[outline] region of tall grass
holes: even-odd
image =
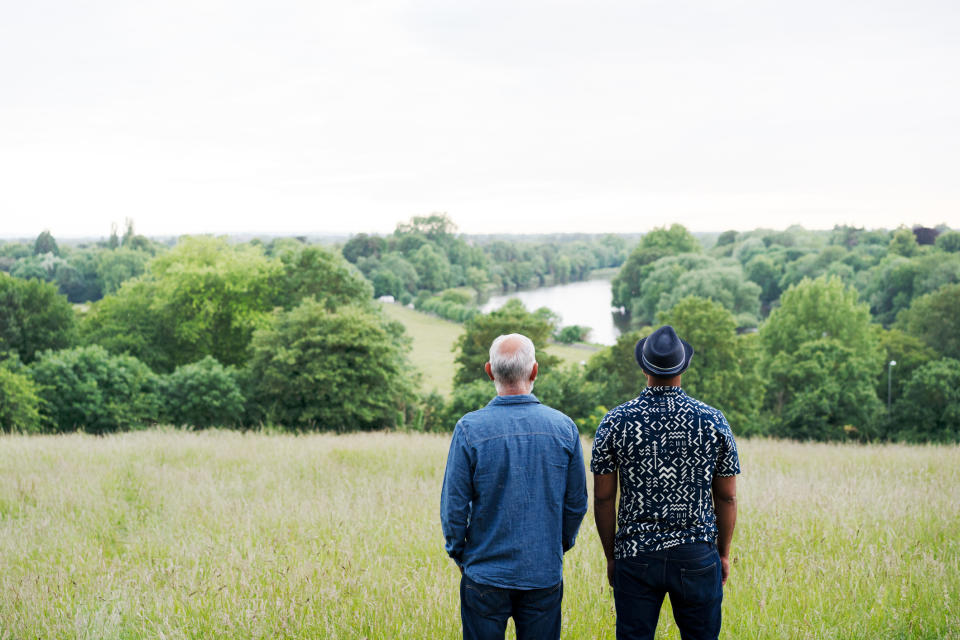
[[[444,554],[438,520],[439,490],[448,442],[444,436],[392,434],[286,436],[214,431],[199,433],[157,430],[109,436],[0,437],[0,638],[447,638],[459,636],[458,572]],[[733,547],[735,560],[724,603],[724,638],[960,638],[960,447],[864,446],[747,441],[741,443],[740,513]],[[575,547],[565,560],[564,637],[613,639],[614,615],[601,551],[589,513]],[[665,609],[658,638],[679,637]]]

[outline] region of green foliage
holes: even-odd
[[[693,235],[682,225],[674,224],[669,229],[657,228],[645,235],[624,263],[613,282],[613,306],[629,308],[633,300],[641,295],[640,288],[645,279],[647,272],[644,267],[664,257],[701,251],[702,247]]]
[[[249,377],[254,388],[254,399],[264,419],[287,429],[329,429],[333,430],[372,429],[396,426],[398,417],[413,400],[413,376],[406,360],[408,343],[399,324],[387,321],[381,314],[366,307],[344,306],[335,311],[328,310],[325,305],[308,297],[293,310],[275,312],[270,326],[257,331],[253,338]]]
[[[960,283],[944,286],[931,293],[918,297],[909,308],[898,316],[897,327],[910,334],[917,336],[943,356],[960,360]]]
[[[767,369],[769,379],[768,400],[773,417],[772,435],[797,439],[836,440],[851,438],[869,440],[881,437],[880,419],[881,405],[875,393],[874,384],[877,367],[876,359],[834,338],[823,338],[802,343],[795,352],[781,351],[770,360]]]
[[[450,400],[439,414],[438,427],[433,430],[444,431],[452,431],[459,419],[467,413],[484,408],[496,394],[496,390],[492,381],[488,380],[477,380],[456,386]]]
[[[541,402],[566,414],[579,424],[596,412],[598,406],[599,384],[587,380],[585,367],[574,364],[563,367],[556,367],[535,380],[534,392]],[[599,421],[586,430],[595,432]]]
[[[566,344],[570,344],[578,342],[583,342],[587,341],[591,331],[590,327],[578,325],[569,325],[562,328],[554,334],[557,341]]]
[[[197,362],[177,367],[174,372],[162,378],[160,390],[163,405],[162,420],[177,425],[186,425],[203,428],[214,426],[237,426],[242,422],[245,402],[238,383],[237,372],[231,367],[225,367],[209,355]]]
[[[465,323],[464,331],[458,339],[456,346],[458,352],[455,360],[458,366],[454,381],[455,387],[477,380],[488,380],[483,365],[488,361],[489,349],[494,339],[501,335],[513,333],[520,333],[532,340],[537,351],[537,360],[542,374],[548,372],[559,360],[543,351],[554,329],[552,324],[538,315],[528,312],[519,300],[511,299],[501,308],[488,314],[476,315]]]
[[[156,395],[158,380],[148,367],[135,358],[125,355],[111,355],[102,346],[95,345],[57,351],[44,351],[29,368],[30,374],[37,385],[42,402],[42,412],[49,429],[59,432],[82,430],[96,434],[133,428],[155,421],[158,415],[158,403]]]
[[[314,246],[305,246],[292,251],[284,251],[280,256],[284,270],[280,273],[272,272],[279,280],[273,287],[279,295],[281,305],[287,309],[297,306],[303,298],[312,297],[321,302],[331,311],[345,304],[360,304],[371,301],[373,294],[372,287],[359,272],[338,256],[320,247]],[[266,301],[272,293],[269,288],[260,293]],[[269,267],[263,265],[263,272],[269,271]]]
[[[386,240],[378,236],[371,236],[365,233],[361,233],[352,237],[346,242],[341,251],[344,258],[349,262],[355,264],[362,258],[369,257],[378,258],[386,249]]]
[[[926,364],[916,369],[905,386],[901,398],[894,404],[890,428],[892,437],[915,442],[960,442],[960,361],[952,358],[943,358]]]
[[[647,385],[646,377],[636,362],[634,351],[637,341],[650,333],[652,329],[648,327],[643,329],[624,333],[618,337],[615,345],[606,348],[593,355],[587,363],[586,376],[589,381],[596,384],[598,389],[597,404],[613,407],[636,397]]]
[[[0,273],[0,352],[9,351],[15,352],[24,363],[31,363],[38,352],[47,349],[59,349],[72,345],[75,335],[75,315],[65,296],[59,294],[56,287],[48,283],[35,280],[23,280]]]
[[[39,234],[35,241],[33,251],[34,255],[52,254],[56,256],[60,254],[59,248],[54,238],[49,230],[45,230]]]
[[[767,307],[780,297],[781,293],[780,282],[782,275],[782,266],[768,255],[760,254],[750,259],[744,267],[744,272],[748,279],[760,286],[760,302]]]
[[[102,283],[103,294],[109,295],[117,292],[123,283],[144,273],[151,255],[143,251],[139,251],[124,247],[113,250],[103,250],[98,253],[97,275]]]
[[[901,227],[891,234],[888,250],[889,254],[911,257],[917,254],[919,249],[914,233],[909,229]]]
[[[210,237],[186,237],[175,248],[153,260],[144,276],[124,282],[119,291],[94,304],[85,319],[83,330],[86,342],[100,344],[115,352],[125,352],[139,358],[156,370],[171,371],[178,365],[198,361],[209,354],[224,364],[240,365],[247,360],[250,339],[256,329],[266,325],[276,299],[276,280],[281,272],[282,265],[265,257],[259,248],[248,246],[233,247],[224,240]],[[291,275],[290,291],[303,284]],[[300,265],[295,263],[287,268],[294,272]]]
[[[896,329],[878,329],[877,333],[881,351],[883,355],[882,366],[876,378],[876,389],[878,397],[886,403],[889,381],[891,396],[895,402],[902,394],[903,388],[916,369],[925,364],[938,358],[936,352],[918,337]],[[897,362],[891,373],[888,369],[890,360]]]
[[[935,242],[937,248],[947,252],[955,253],[960,252],[960,231],[951,230],[943,233],[938,236]]]
[[[765,324],[761,327],[760,332],[766,352],[772,356],[782,352],[793,354],[806,342],[823,338],[834,339],[857,352],[879,359],[868,306],[858,302],[857,291],[846,286],[839,278],[823,276],[814,280],[805,280],[787,290],[781,298],[781,306],[773,311]]]
[[[755,435],[765,432],[758,415],[763,399],[764,383],[759,373],[759,351],[754,335],[737,336],[734,316],[717,302],[700,298],[690,297],[679,301],[671,310],[660,315],[658,323],[672,325],[681,337],[692,345],[695,353],[690,366],[682,377],[683,387],[688,394],[722,411],[737,435]]]
[[[428,297],[422,295],[417,297],[414,303],[417,310],[435,314],[440,317],[456,322],[465,322],[480,314],[479,308],[463,302],[458,302],[456,296],[452,297],[445,296],[432,296]]]
[[[40,402],[36,387],[31,378],[27,375],[11,369],[0,362],[0,431],[7,432],[23,432],[27,433],[39,431],[41,427],[41,417],[39,411]]]

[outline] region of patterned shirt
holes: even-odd
[[[718,533],[712,497],[712,481],[715,476],[731,476],[741,473],[736,445],[731,429],[720,411],[690,397],[679,387],[648,387],[638,397],[611,410],[600,423],[593,443],[591,469],[594,474],[608,474],[618,470],[621,494],[615,543],[615,558],[632,557],[643,551],[653,551],[693,542],[714,542]]]

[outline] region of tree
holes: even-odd
[[[42,413],[53,431],[63,432],[81,429],[96,434],[132,428],[154,421],[158,417],[157,378],[146,365],[129,355],[110,355],[102,346],[95,345],[58,351],[45,351],[29,368],[30,374],[37,385],[43,402]]]
[[[759,419],[759,411],[763,401],[763,383],[758,371],[760,351],[754,347],[752,336],[737,336],[734,315],[717,302],[701,298],[689,297],[680,301],[668,311],[660,314],[658,323],[672,325],[679,335],[693,346],[695,352],[689,368],[682,376],[684,388],[690,395],[723,411],[731,425],[739,434],[750,435],[764,432]]]
[[[598,398],[600,392],[599,385],[587,379],[585,367],[575,364],[571,364],[564,367],[555,367],[535,381],[534,392],[543,403],[561,411],[576,421],[581,421],[597,411],[599,405]],[[597,425],[591,426],[594,430]]]
[[[0,432],[34,432],[41,429],[41,419],[39,411],[39,399],[35,385],[29,376],[10,369],[4,363],[0,363]]]
[[[344,258],[351,263],[356,264],[359,259],[365,257],[372,257],[379,258],[386,250],[386,240],[378,236],[371,236],[364,233],[360,233],[352,237],[346,242],[341,251]]]
[[[745,275],[760,287],[760,300],[762,305],[767,308],[781,295],[781,289],[779,283],[782,276],[782,266],[773,260],[769,255],[759,254],[750,259],[744,267]]]
[[[296,306],[305,298],[310,297],[322,302],[330,311],[347,304],[369,304],[373,296],[373,288],[357,270],[340,257],[320,247],[314,246],[305,246],[293,251],[285,251],[280,256],[283,267],[283,272],[275,274],[277,281],[272,286],[279,292],[281,305],[288,310]]]
[[[75,315],[66,297],[58,293],[57,288],[51,284],[34,280],[23,280],[0,273],[0,351],[14,351],[24,363],[32,363],[37,352],[47,349],[58,349],[71,345],[75,337]]]
[[[657,228],[644,235],[640,243],[631,253],[613,281],[613,306],[629,309],[632,300],[640,295],[640,287],[645,278],[646,271],[644,267],[664,257],[688,253],[700,252],[702,248],[699,242],[683,225],[675,224],[668,228]]]
[[[691,296],[713,300],[732,313],[738,327],[753,327],[757,326],[760,303],[760,286],[746,279],[739,264],[734,263],[724,266],[718,265],[713,267],[693,270],[679,276],[673,289],[662,294],[658,302],[657,309],[661,313],[670,309],[680,300]]]
[[[260,249],[249,246],[231,246],[223,239],[207,237],[186,237],[175,248],[153,259],[143,277],[125,282],[117,293],[94,304],[84,320],[84,332],[88,343],[102,344],[113,351],[131,353],[159,371],[171,371],[178,365],[198,361],[208,354],[227,365],[238,365],[247,361],[249,343],[255,329],[268,325],[269,313],[277,302],[276,281],[283,267],[279,262],[265,257]]]
[[[56,242],[49,230],[45,230],[39,234],[35,241],[33,251],[34,255],[52,254],[59,257],[60,252]]]
[[[888,253],[906,257],[910,257],[916,255],[919,249],[914,233],[909,229],[902,227],[892,232],[888,249]]]
[[[488,380],[483,365],[488,361],[489,349],[494,339],[500,335],[518,333],[525,335],[534,343],[541,373],[546,373],[553,366],[559,363],[559,359],[546,353],[545,348],[554,329],[553,325],[544,317],[528,312],[519,300],[511,299],[501,308],[488,314],[477,315],[465,323],[463,332],[458,339],[455,346],[457,353],[455,360],[458,366],[454,381],[455,387],[477,380]]]
[[[635,322],[652,323],[660,307],[661,298],[669,295],[674,291],[681,276],[690,271],[702,269],[709,269],[716,266],[716,260],[707,255],[688,253],[675,256],[669,256],[659,259],[645,267],[643,280],[636,288],[636,295],[629,300],[626,306]]]
[[[823,276],[814,280],[805,280],[783,293],[780,307],[774,310],[760,330],[768,376],[765,405],[774,417],[774,434],[797,438],[838,439],[847,433],[862,438],[878,437],[877,418],[880,407],[873,384],[883,364],[875,327],[871,324],[868,306],[858,302],[856,291],[845,286],[839,278]]]
[[[187,425],[203,428],[214,426],[234,426],[242,423],[245,401],[239,387],[236,371],[231,367],[225,367],[209,355],[198,362],[180,366],[162,379],[160,389],[163,402],[162,419],[177,425]]]
[[[944,286],[931,293],[923,295],[914,300],[909,309],[898,315],[896,326],[907,333],[919,337],[929,346],[945,357],[960,359],[960,283]]]
[[[960,231],[955,231],[951,230],[943,233],[938,236],[935,243],[936,247],[946,252],[955,253],[960,252]]]
[[[882,435],[879,418],[881,407],[873,386],[877,368],[875,359],[853,348],[836,338],[822,338],[803,343],[795,352],[779,352],[770,360],[767,370],[773,418],[772,435],[797,439],[836,440],[849,438],[872,439]]]
[[[812,280],[806,279],[786,291],[781,298],[781,306],[773,311],[759,331],[766,351],[771,357],[781,352],[795,353],[803,343],[824,338],[835,339],[859,353],[867,354],[879,362],[880,356],[867,305],[858,302],[856,290],[848,287],[838,278],[825,276]]]
[[[147,252],[137,251],[124,247],[109,251],[100,251],[98,255],[97,273],[102,283],[103,293],[108,295],[118,291],[122,283],[144,273],[148,262],[151,257]]]
[[[420,287],[431,291],[439,291],[448,287],[450,282],[450,265],[446,255],[432,244],[423,244],[413,255],[411,261],[415,267],[419,276]]]
[[[627,332],[620,335],[615,345],[606,348],[593,355],[587,363],[586,374],[587,380],[598,385],[597,403],[609,407],[616,406],[637,396],[647,385],[646,377],[636,361],[634,351],[637,341],[652,331],[649,326],[641,330]]]
[[[960,442],[960,361],[952,358],[945,358],[924,364],[914,372],[904,387],[903,394],[893,407],[890,429],[892,437],[912,441],[935,442]]]
[[[310,297],[290,311],[275,311],[270,326],[259,330],[254,334],[249,371],[257,412],[262,418],[288,429],[325,429],[336,430],[373,429],[396,426],[414,397],[413,390],[414,376],[406,359],[409,344],[401,325],[386,320],[379,313],[368,308],[351,305],[331,311],[323,304]]]
[[[938,354],[918,337],[896,329],[887,329],[878,328],[877,332],[880,346],[883,355],[882,366],[876,378],[875,387],[878,397],[885,403],[887,399],[889,383],[891,397],[894,401],[901,397],[903,388],[916,369],[938,358]],[[892,371],[888,371],[890,361],[897,362]]]

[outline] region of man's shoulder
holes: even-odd
[[[720,410],[710,405],[691,396],[686,395],[689,405],[693,411],[700,415],[700,417],[708,419],[718,425],[727,425],[724,415]]]
[[[491,403],[477,410],[464,414],[458,423],[462,429],[474,433],[491,429],[504,429],[510,422],[514,415],[518,421],[522,418],[520,412],[512,409],[522,406],[523,420],[527,423],[532,416],[539,424],[549,424],[562,429],[569,428],[575,432],[577,427],[572,419],[561,411],[536,401],[522,404],[499,404]]]

